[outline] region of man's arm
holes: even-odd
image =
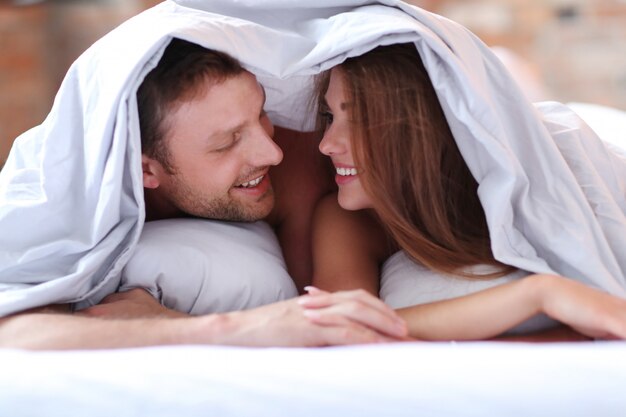
[[[218,329],[220,316],[186,319],[185,324],[177,323],[177,319],[114,319],[110,320],[84,317],[75,315],[28,313],[0,319],[0,347],[7,348],[36,349],[93,349],[118,348],[187,343],[198,343],[202,340],[209,344],[212,335],[203,329]]]
[[[193,317],[176,318],[159,316],[154,318],[108,319],[68,314],[34,312],[21,314],[0,319],[0,348],[48,349],[93,349],[134,347],[160,345],[193,344],[247,346],[270,346],[299,347],[388,342],[405,339],[406,328],[400,325],[401,321],[393,312],[371,307],[373,296],[360,293],[342,293],[334,303],[334,309],[355,311],[366,318],[358,322],[347,320],[337,324],[316,324],[305,314],[301,298],[296,298],[250,310]]]

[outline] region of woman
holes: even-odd
[[[626,300],[603,293],[569,279],[550,275],[532,275],[525,279],[515,279],[529,274],[497,261],[492,252],[489,231],[478,193],[478,186],[459,151],[428,75],[413,44],[401,44],[377,48],[359,57],[349,59],[322,76],[318,84],[318,99],[324,136],[320,144],[320,151],[331,158],[337,173],[338,194],[322,200],[316,212],[314,240],[314,285],[328,291],[361,288],[378,295],[380,264],[399,249],[414,262],[438,273],[478,280],[507,279],[511,282],[465,297],[402,308],[397,311],[408,323],[410,336],[423,339],[475,339],[493,337],[542,312],[592,337],[626,337]],[[353,314],[314,311],[318,307],[329,307],[332,302],[322,290],[310,289],[312,296],[303,301],[312,320],[327,323],[358,318]]]

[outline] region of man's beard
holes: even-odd
[[[203,218],[228,221],[249,222],[257,221],[267,217],[274,205],[274,194],[271,186],[265,194],[260,197],[258,204],[254,204],[247,206],[240,202],[231,198],[229,194],[221,195],[209,195],[203,194],[191,187],[182,179],[176,175],[172,175],[170,186],[170,200],[180,210],[190,215]]]

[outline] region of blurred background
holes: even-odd
[[[496,47],[499,55],[517,73],[528,81],[527,93],[533,100],[552,99],[564,102],[576,101],[597,103],[626,110],[626,0],[413,0],[409,2],[462,23],[490,45]],[[68,67],[89,45],[128,18],[160,2],[160,0],[0,0],[0,118],[0,167],[6,158],[13,140],[24,131],[42,122],[49,111],[55,94]]]

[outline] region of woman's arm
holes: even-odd
[[[592,288],[571,279],[550,275],[533,275],[523,279],[457,298],[399,309],[397,313],[407,322],[410,337],[425,340],[475,340],[492,338],[539,313],[543,313],[589,337],[626,339],[626,300]],[[325,308],[329,313],[333,312],[330,294],[314,289],[302,305],[309,309]],[[323,312],[312,317],[314,322],[329,325],[345,319],[339,316],[327,317]],[[359,321],[357,316],[343,314],[352,320]]]
[[[193,344],[242,346],[320,346],[361,343],[377,343],[403,340],[406,333],[406,327],[393,311],[371,295],[356,292],[339,292],[332,295],[333,305],[329,312],[319,308],[316,312],[335,316],[339,314],[358,314],[361,320],[343,320],[335,324],[319,325],[309,320],[301,305],[303,297],[290,299],[248,310],[191,317],[172,318],[168,316],[153,316],[149,318],[132,318],[138,311],[133,307],[128,315],[120,317],[95,318],[69,313],[67,308],[40,309],[7,317],[0,317],[0,348],[43,349],[104,349],[162,345]],[[137,303],[158,303],[152,298],[134,298]],[[142,312],[150,311],[152,307],[148,306]]]
[[[590,337],[611,338],[626,338],[626,300],[601,292],[571,279],[549,275],[533,275],[527,278],[495,287],[462,297],[443,301],[404,308],[397,311],[407,322],[410,336],[432,340],[457,340],[484,339],[496,336],[539,313],[544,313],[550,317],[565,324]]]
[[[334,291],[358,289],[363,289],[378,297],[379,285],[380,264],[389,254],[389,247],[386,236],[378,222],[367,211],[347,211],[338,206],[337,195],[333,193],[321,199],[316,208],[313,220],[313,238],[312,242],[313,258],[313,286],[328,291]]]
[[[472,340],[493,338],[541,312],[588,336],[607,338],[626,338],[626,300],[607,294],[570,279],[551,275],[534,275],[529,277],[461,297],[399,309],[398,314],[407,322],[410,337],[431,340]],[[314,268],[313,285],[325,291],[311,291],[303,306],[312,310],[329,307],[335,303],[327,292],[351,289],[363,289],[378,296],[379,284],[379,265],[391,252],[385,233],[375,219],[366,212],[347,212],[338,205],[336,196],[332,194],[320,200],[314,216],[313,235],[313,260]],[[334,315],[328,318],[323,314],[316,314],[310,318],[322,324],[349,319],[359,321],[358,315],[337,313],[334,309],[326,309]]]

